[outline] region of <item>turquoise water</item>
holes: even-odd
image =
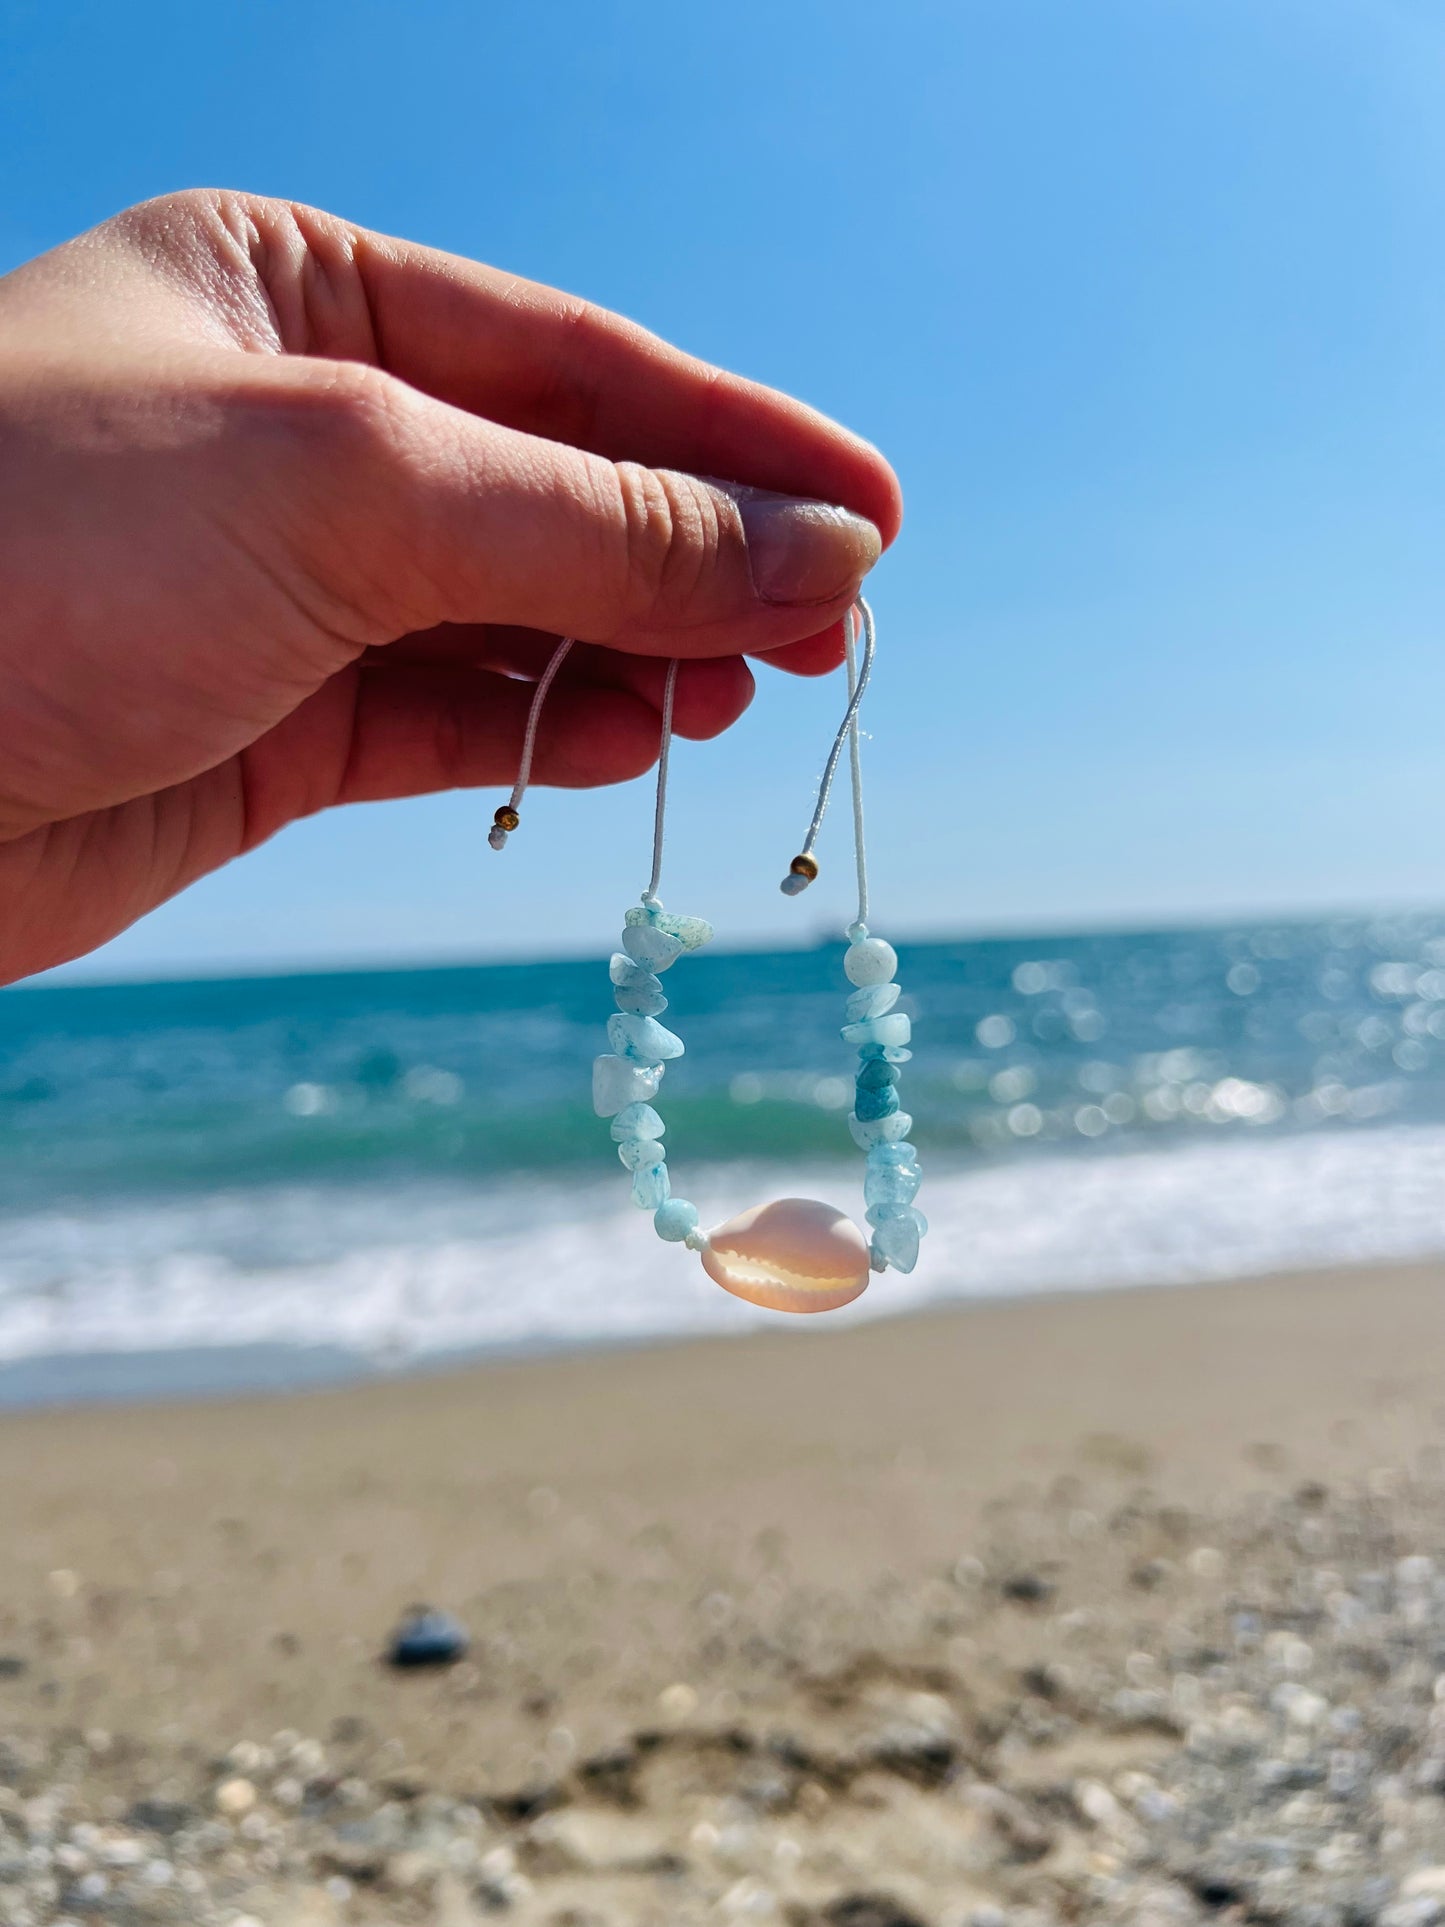
[[[605,955],[596,960],[112,986],[19,988],[0,996],[0,1360],[65,1391],[64,1358],[169,1353],[170,1362],[209,1349],[287,1347],[378,1357],[722,1327],[746,1317],[627,1211],[625,1177],[588,1102],[588,1072],[611,1007]],[[1176,1249],[1149,1211],[1165,1195],[1205,1214],[1196,1238],[1268,1260],[1436,1248],[1433,1176],[1445,1119],[1445,917],[1408,917],[899,946],[916,1053],[905,1074],[935,1234],[915,1279],[872,1288],[872,1310],[960,1292],[1081,1284],[1152,1261],[1159,1277],[1208,1271],[1203,1249]],[[839,946],[761,955],[699,953],[670,973],[668,1019],[688,1043],[664,1090],[675,1183],[720,1214],[809,1183],[848,1207],[862,1167],[845,1129],[850,1055],[837,1037],[846,985]],[[1342,1186],[1321,1223],[1321,1172],[1372,1170],[1368,1197]]]

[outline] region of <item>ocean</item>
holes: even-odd
[[[791,1322],[741,1304],[707,1281],[694,1254],[656,1240],[589,1100],[589,1071],[612,1007],[605,951],[593,960],[95,986],[21,986],[0,995],[0,1404],[294,1385],[470,1355],[639,1341],[784,1323],[796,1331],[968,1297],[1191,1281],[1288,1267],[1445,1253],[1445,916],[1413,915],[899,946],[915,1055],[904,1071],[931,1230],[913,1275],[883,1274],[847,1313]],[[688,1044],[663,1086],[674,1187],[714,1221],[773,1195],[819,1195],[861,1217],[862,1158],[846,1131],[852,1057],[838,1035],[845,984],[840,945],[765,954],[698,952],[668,973],[669,1023]]]

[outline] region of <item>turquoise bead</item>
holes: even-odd
[[[643,1064],[655,1066],[683,1055],[685,1048],[681,1039],[650,1017],[619,1012],[609,1019],[607,1028],[609,1044],[618,1056]]]
[[[855,1114],[849,1117],[849,1128],[855,1142],[866,1150],[878,1145],[906,1139],[911,1131],[913,1123],[912,1115],[900,1109],[887,1116],[870,1120],[861,1119]]]
[[[877,1223],[871,1243],[872,1252],[885,1260],[889,1266],[903,1273],[911,1272],[918,1261],[920,1235],[919,1215],[908,1205],[876,1207],[878,1211],[888,1211],[897,1214]],[[869,1220],[874,1221],[875,1212],[870,1211]]]
[[[615,1003],[620,1011],[636,1014],[657,1016],[667,1007],[668,1001],[658,977],[619,952],[611,960],[610,975],[614,988]]]
[[[625,926],[635,928],[647,928],[671,937],[678,942],[682,950],[690,951],[701,947],[711,941],[714,934],[713,926],[703,918],[666,912],[660,905],[643,904],[629,909],[625,916]]]
[[[629,1139],[659,1140],[665,1133],[664,1121],[651,1104],[637,1102],[628,1105],[613,1118],[610,1133],[613,1140],[620,1143]]]
[[[654,1225],[659,1237],[669,1242],[685,1242],[698,1225],[699,1215],[697,1207],[685,1199],[671,1197],[657,1209],[654,1219]]]
[[[683,952],[684,946],[676,937],[646,924],[629,924],[622,933],[622,942],[624,950],[630,958],[653,973],[668,969]]]
[[[883,1015],[892,1010],[900,995],[901,987],[895,982],[868,984],[854,992],[846,999],[845,1014],[849,1022],[862,1021]]]
[[[663,1073],[662,1065],[644,1065],[618,1055],[602,1054],[593,1061],[593,1104],[597,1116],[611,1116],[634,1104],[644,1102],[656,1095]]]
[[[900,1168],[917,1166],[917,1151],[914,1145],[906,1141],[876,1142],[869,1147],[867,1154],[868,1169]]]
[[[893,1046],[907,1046],[911,1035],[911,1020],[905,1012],[891,1012],[881,1016],[844,1025],[841,1035],[845,1042],[856,1047],[874,1044]]]
[[[899,1080],[899,1073],[893,1065],[877,1058],[871,1058],[864,1061],[857,1075],[857,1085],[859,1089],[879,1090],[896,1085]]]
[[[905,1063],[911,1060],[913,1054],[909,1048],[897,1046],[872,1043],[862,1045],[859,1049],[860,1059],[867,1061],[879,1060],[895,1065]]]
[[[617,1146],[620,1161],[630,1172],[642,1165],[657,1162],[663,1155],[663,1147],[656,1138],[632,1137],[623,1139]]]
[[[867,1088],[860,1083],[856,1090],[854,1115],[860,1124],[877,1121],[897,1113],[899,1109],[897,1090],[888,1084],[880,1088]]]
[[[666,1163],[659,1158],[656,1162],[637,1166],[633,1174],[631,1195],[633,1204],[639,1208],[654,1212],[668,1200],[670,1193],[670,1182]]]
[[[865,1205],[870,1208],[877,1206],[897,1204],[911,1204],[920,1187],[922,1176],[916,1166],[875,1165],[870,1161],[865,1175],[864,1188]]]

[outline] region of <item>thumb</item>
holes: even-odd
[[[306,463],[324,507],[325,542],[308,546],[307,566],[326,575],[325,587],[391,635],[448,621],[516,625],[646,654],[701,656],[772,650],[816,633],[845,612],[882,548],[874,523],[844,507],[600,456],[500,426],[430,398],[372,367],[300,362],[311,385],[323,373],[320,406],[304,410]]]

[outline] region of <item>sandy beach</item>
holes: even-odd
[[[738,1918],[840,1927],[1000,1927],[1001,1921],[1271,1919],[1424,1927],[1445,1901],[1445,1748],[1433,1693],[1445,1660],[1445,1608],[1433,1561],[1445,1546],[1445,1266],[1425,1266],[975,1306],[836,1333],[822,1321],[744,1339],[501,1365],[273,1398],[17,1414],[0,1421],[0,1918],[18,1927],[61,1919],[237,1923],[517,1920],[580,1927]],[[420,1601],[457,1613],[473,1637],[465,1659],[437,1672],[397,1673],[379,1658],[398,1616]]]

